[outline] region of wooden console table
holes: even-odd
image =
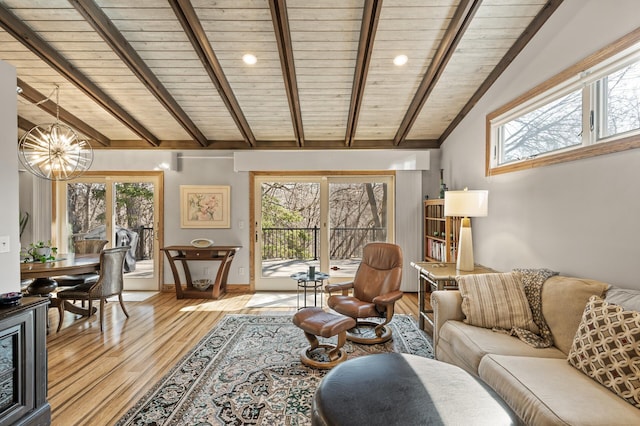
[[[497,272],[493,270],[476,264],[473,271],[460,271],[456,270],[456,263],[420,262],[411,262],[411,266],[418,270],[418,280],[419,286],[418,297],[419,313],[418,311],[420,329],[424,329],[425,324],[425,320],[433,325],[432,321],[426,314],[433,313],[433,309],[426,309],[426,304],[425,300],[426,294],[438,290],[457,290],[458,286],[455,277],[462,275],[481,274]]]
[[[168,258],[174,279],[176,294],[177,299],[190,298],[195,298],[218,299],[226,290],[227,279],[231,263],[236,253],[242,247],[238,246],[213,246],[205,248],[198,248],[191,246],[185,246],[175,245],[162,248]],[[204,291],[199,290],[193,287],[191,274],[188,265],[188,261],[216,261],[220,262],[219,268],[212,286]],[[187,286],[183,289],[178,270],[176,266],[176,260],[182,264]]]

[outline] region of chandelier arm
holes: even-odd
[[[56,123],[60,122],[59,121],[59,85],[56,84],[55,86],[56,102],[55,101],[56,107]]]
[[[28,101],[30,100],[25,100],[30,104],[31,104],[35,106],[38,106],[48,101],[50,101],[54,93],[58,93],[57,92],[59,86],[57,85],[56,84],[54,88],[47,97],[35,103]]]

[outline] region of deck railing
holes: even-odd
[[[154,230],[152,227],[144,227],[140,226],[132,229],[134,231],[138,233],[138,243],[136,249],[136,260],[144,260],[153,258]]]
[[[262,240],[263,244],[262,255],[262,260],[281,259],[288,259],[317,260],[319,255],[320,233],[320,227],[304,228],[262,228]],[[368,242],[386,241],[386,229],[381,227],[359,228],[341,227],[343,228],[331,228],[330,235],[330,259],[345,259],[362,257],[362,249]]]

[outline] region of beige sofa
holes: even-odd
[[[498,393],[527,425],[640,425],[640,410],[569,364],[567,358],[587,301],[593,295],[605,296],[608,285],[598,281],[559,276],[548,278],[542,288],[542,312],[553,336],[555,346],[537,350],[514,337],[487,329],[465,324],[461,305],[462,297],[459,291],[435,291],[431,298],[434,311],[434,344],[436,359],[456,365],[478,376]]]

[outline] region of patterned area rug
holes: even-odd
[[[303,332],[291,323],[291,315],[248,315],[228,314],[146,395],[116,424],[118,425],[310,425],[311,401],[316,388],[327,371],[314,369],[301,364],[299,354],[308,344]],[[350,358],[374,353],[395,352],[409,353],[432,358],[433,351],[430,339],[409,315],[396,315],[390,324],[393,331],[393,340],[384,344],[366,346],[347,342],[344,347]]]

